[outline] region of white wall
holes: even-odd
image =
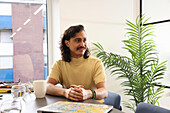
[[[60,59],[59,41],[60,37],[60,16],[59,9],[60,7],[59,0],[47,0],[47,11],[48,17],[47,21],[48,25],[48,56],[49,54],[48,59],[48,70],[50,70],[52,65],[53,65],[56,60]]]
[[[108,50],[110,50],[116,52],[123,53],[123,50],[121,49],[122,45],[121,41],[124,37],[125,32],[124,27],[125,29],[125,19],[132,20],[137,16],[135,15],[134,14],[134,1],[132,0],[80,0],[82,1],[76,0],[60,0],[60,13],[61,19],[60,17],[61,23],[61,33],[71,25],[79,24],[83,24],[85,27],[88,37],[89,44],[91,44],[91,42],[99,42]]]
[[[125,19],[132,21],[135,19],[138,14],[138,4],[137,0],[60,0],[60,18],[61,34],[70,26],[72,25],[83,24],[87,33],[89,47],[92,47],[92,42],[97,42],[101,43],[104,48],[108,51],[110,51],[114,52],[118,54],[126,55],[127,53],[126,51],[122,49],[123,44],[121,39],[125,39],[125,27],[126,27],[125,23]],[[107,86],[108,90],[112,91],[121,95],[123,101],[127,101],[128,98],[123,94],[123,90],[120,84],[122,80],[116,80],[116,76],[112,77],[108,71],[106,71],[107,77]],[[132,111],[127,110],[124,106],[122,110],[127,112],[125,113],[129,113]]]

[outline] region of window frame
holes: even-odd
[[[162,20],[151,22],[144,24],[145,25],[151,24],[155,25],[156,24],[160,24],[170,22],[170,19],[166,19],[168,20]],[[143,10],[142,12],[143,9],[143,5],[142,0],[140,0],[140,18],[142,15]],[[160,86],[158,87],[165,86],[165,88],[170,88],[170,86],[165,85],[161,84],[163,85],[156,84],[155,86]]]

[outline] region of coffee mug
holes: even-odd
[[[33,81],[33,83],[34,93],[36,97],[37,98],[44,98],[46,93],[46,84],[47,84],[46,80],[37,80]]]

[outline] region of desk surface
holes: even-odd
[[[22,112],[20,113],[37,113],[37,109],[45,106],[56,102],[59,101],[71,101],[67,99],[66,98],[54,96],[48,95],[45,96],[45,98],[37,99],[36,99],[34,94],[32,93],[33,94],[28,94],[25,96],[23,101],[22,102]],[[86,100],[81,103],[95,103],[97,104],[98,102],[92,99],[88,99],[90,100]],[[113,108],[109,113],[124,113],[118,110]],[[11,98],[11,95],[9,94],[3,94],[3,98]]]

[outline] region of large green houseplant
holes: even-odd
[[[141,16],[138,16],[135,24],[127,20],[126,21],[128,28],[126,28],[127,32],[126,36],[129,39],[121,41],[125,44],[125,45],[124,49],[128,50],[131,56],[130,57],[126,56],[117,55],[117,54],[111,52],[109,53],[105,51],[101,44],[97,43],[92,43],[96,46],[95,47],[92,51],[99,58],[103,61],[105,67],[110,70],[110,71],[112,75],[117,74],[119,79],[120,78],[127,78],[121,84],[126,87],[125,88],[125,94],[130,96],[133,98],[129,100],[131,101],[126,102],[125,106],[135,111],[137,105],[141,102],[145,102],[153,104],[159,104],[158,100],[161,96],[162,91],[163,92],[164,87],[154,88],[155,84],[160,84],[156,81],[163,78],[164,72],[166,68],[166,61],[159,63],[159,59],[157,55],[156,47],[153,40],[152,41],[151,36],[153,36],[153,30],[154,26],[152,25],[144,25],[148,19],[144,19],[144,16],[140,17]]]

